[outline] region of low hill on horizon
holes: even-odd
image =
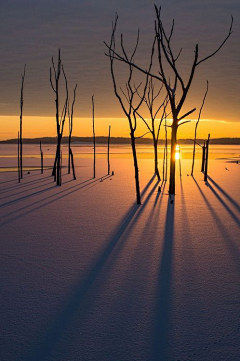
[[[57,137],[44,137],[42,138],[23,138],[23,143],[28,144],[39,144],[41,140],[43,144],[57,144]],[[212,138],[210,140],[211,144],[222,145],[240,145],[240,138]],[[74,136],[76,137],[72,137],[72,145],[78,143],[79,145],[86,144],[90,144],[94,141],[92,137],[78,137]],[[130,138],[124,137],[111,137],[111,144],[130,144]],[[137,144],[152,144],[152,138],[141,138],[136,140]],[[95,138],[97,144],[107,144],[108,137],[104,136],[99,136]],[[0,144],[17,144],[18,139],[9,139],[0,141]],[[190,139],[178,139],[179,144],[191,144],[194,142]],[[68,137],[62,137],[62,144],[68,144]],[[204,143],[204,139],[197,139],[197,143]],[[159,139],[159,144],[164,144],[165,140],[163,139]],[[168,141],[170,142],[170,138]]]

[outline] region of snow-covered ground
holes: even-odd
[[[40,152],[37,146],[25,146],[24,164],[26,168],[23,181],[18,185],[16,172],[4,172],[16,166],[16,146],[0,146],[0,171],[1,283],[1,310],[0,361],[175,361],[240,361],[240,259],[239,204],[240,200],[239,177],[240,166],[234,160],[240,153],[240,147],[211,148],[211,157],[209,167],[209,183],[204,183],[198,156],[195,165],[195,180],[190,176],[191,162],[187,155],[181,160],[182,178],[177,168],[175,203],[170,205],[167,193],[168,183],[162,185],[162,194],[157,193],[158,183],[152,175],[153,161],[145,149],[141,155],[139,163],[142,197],[142,206],[135,205],[135,192],[132,160],[125,147],[112,147],[111,167],[115,176],[106,176],[107,165],[104,147],[99,150],[100,154],[97,159],[97,178],[92,180],[92,159],[87,149],[74,147],[77,180],[73,181],[64,167],[62,187],[56,187],[47,168],[42,176],[39,170],[27,172],[33,166],[39,167],[40,159],[35,157]],[[44,165],[52,165],[53,146],[44,146]]]

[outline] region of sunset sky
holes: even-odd
[[[96,135],[107,135],[109,124],[112,124],[112,136],[129,136],[128,125],[121,108],[113,92],[112,80],[110,76],[109,60],[104,54],[105,48],[103,41],[109,42],[112,21],[117,10],[119,17],[117,37],[123,32],[127,49],[133,48],[138,26],[140,30],[140,42],[135,61],[144,67],[148,66],[149,54],[154,34],[154,1],[148,0],[43,0],[8,0],[0,2],[0,95],[0,139],[16,138],[19,124],[19,104],[21,81],[21,73],[25,63],[27,64],[24,97],[23,137],[56,136],[54,95],[49,82],[49,70],[52,55],[56,59],[58,47],[61,48],[63,62],[68,79],[70,94],[74,85],[78,83],[73,136],[92,136],[91,119],[91,95],[95,96]],[[202,115],[198,136],[205,138],[210,131],[212,137],[240,137],[240,41],[240,4],[238,0],[164,0],[157,4],[162,5],[162,17],[167,30],[171,27],[171,19],[175,18],[175,33],[173,39],[173,47],[176,52],[182,47],[183,53],[179,61],[180,69],[186,80],[193,60],[195,43],[199,44],[200,58],[206,56],[218,47],[228,32],[232,14],[234,18],[233,34],[218,54],[198,67],[185,109],[197,108],[197,112],[191,115],[192,123],[184,125],[178,134],[180,138],[193,137],[194,124],[205,90],[207,78],[209,82],[209,92]],[[125,79],[124,64],[116,65],[119,85],[123,84]],[[139,121],[138,136],[145,132],[145,126]],[[66,122],[65,136],[69,126]],[[136,72],[136,80],[141,79]],[[147,116],[145,109],[142,115]]]

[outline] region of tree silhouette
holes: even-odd
[[[123,37],[121,34],[121,47],[125,61],[128,65],[128,77],[125,86],[124,90],[120,87],[121,92],[126,101],[123,100],[118,89],[114,72],[115,46],[115,36],[117,24],[118,17],[116,13],[115,21],[112,25],[112,31],[110,43],[108,47],[109,51],[108,55],[110,59],[110,67],[114,90],[116,96],[128,121],[130,132],[131,143],[134,165],[135,176],[136,198],[137,204],[141,204],[141,200],[139,180],[139,172],[137,155],[136,146],[136,139],[142,137],[136,137],[135,134],[137,126],[137,113],[142,103],[143,103],[146,92],[148,81],[149,75],[146,76],[146,81],[141,95],[139,98],[139,91],[141,86],[141,82],[137,87],[133,83],[133,66],[131,65],[137,49],[139,41],[139,31],[138,34],[136,44],[133,51],[129,57],[123,43]],[[154,52],[154,48],[155,40],[154,41],[150,60],[149,71],[150,72],[152,64],[152,60]]]
[[[143,73],[148,75],[164,84],[168,97],[171,108],[172,117],[171,134],[171,154],[170,171],[169,194],[174,195],[175,193],[175,155],[177,140],[178,127],[190,121],[183,120],[192,113],[197,109],[194,108],[181,115],[182,109],[190,89],[197,67],[202,63],[214,56],[223,46],[232,33],[233,18],[231,15],[231,22],[228,34],[216,50],[207,56],[199,60],[199,51],[198,44],[195,44],[194,59],[190,67],[189,75],[187,81],[184,81],[177,66],[177,62],[181,54],[182,48],[175,56],[172,48],[172,44],[171,42],[174,30],[174,19],[168,36],[161,19],[161,7],[158,8],[155,4],[156,19],[155,24],[155,39],[157,44],[158,54],[158,72],[154,73],[143,68],[134,62],[133,58],[128,58],[124,55],[121,55],[115,51],[115,48],[111,42],[110,46],[105,43],[109,50],[109,54],[104,54],[114,59],[126,63],[133,68],[137,69]],[[179,90],[177,95],[177,89]]]
[[[68,88],[67,79],[65,73],[64,68],[61,62],[61,58],[60,49],[58,51],[58,63],[56,69],[54,61],[52,56],[52,67],[50,67],[50,83],[53,90],[55,94],[56,120],[57,138],[57,146],[55,159],[53,169],[52,175],[53,175],[57,185],[61,185],[61,143],[68,106]],[[60,107],[59,102],[59,80],[62,71],[65,81],[66,95],[66,99],[62,110],[61,117],[59,110]],[[52,71],[54,76],[54,84],[52,78]]]
[[[68,109],[69,127],[69,134],[68,153],[68,174],[70,174],[71,166],[72,166],[73,177],[74,181],[76,178],[74,164],[74,160],[72,151],[71,146],[71,141],[73,126],[73,120],[74,106],[76,98],[76,94],[77,84],[76,84],[74,89],[73,90],[73,99],[71,107],[71,112],[70,109],[69,100],[68,103]]]
[[[147,127],[152,136],[153,140],[154,154],[154,170],[159,182],[161,179],[158,167],[158,143],[161,126],[163,121],[166,116],[166,108],[168,103],[167,96],[163,101],[159,106],[159,103],[156,109],[155,109],[154,105],[160,94],[163,86],[159,90],[156,94],[152,78],[150,78],[148,84],[146,93],[143,100],[147,108],[150,115],[150,126],[146,119],[137,111],[137,114],[143,121]],[[163,108],[161,118],[157,117],[161,108]],[[156,122],[159,121],[159,123],[156,130]]]
[[[23,107],[23,102],[24,102],[23,98],[23,94],[25,77],[26,64],[25,63],[23,75],[22,73],[21,77],[22,79],[21,85],[21,89],[20,104],[20,123],[19,140],[19,159],[20,175],[21,180],[23,177],[23,151],[22,134],[22,125]]]

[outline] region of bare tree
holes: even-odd
[[[115,46],[115,36],[118,17],[116,13],[115,21],[112,26],[112,33],[110,43],[108,47],[109,51],[108,55],[110,59],[110,65],[111,73],[114,89],[115,94],[129,123],[131,143],[133,158],[135,174],[135,178],[136,196],[137,204],[141,204],[141,200],[139,180],[139,172],[137,155],[136,146],[136,139],[145,136],[137,137],[135,135],[137,124],[137,113],[139,109],[143,102],[146,92],[149,77],[146,75],[146,80],[142,94],[139,99],[138,93],[141,86],[141,82],[138,86],[133,86],[132,82],[133,80],[133,67],[131,64],[135,55],[138,46],[139,40],[139,30],[138,33],[136,44],[132,53],[129,57],[123,44],[123,37],[121,34],[121,47],[125,61],[125,62],[129,64],[128,69],[128,78],[125,84],[125,90],[120,88],[123,95],[126,100],[125,104],[119,92],[117,87],[116,80],[114,72]],[[150,60],[149,73],[151,69],[154,51],[155,39],[154,41]],[[137,97],[137,103],[135,100]]]
[[[25,76],[26,65],[25,63],[23,75],[22,73],[21,77],[22,79],[21,85],[21,89],[20,106],[20,124],[19,141],[19,158],[20,172],[20,176],[21,180],[23,177],[23,151],[22,134],[22,125],[23,107],[23,95]]]
[[[208,176],[208,166],[209,150],[210,134],[208,134],[208,138],[206,142],[206,147],[205,160],[204,175],[204,181],[207,182]]]
[[[70,109],[69,100],[68,103],[68,109],[69,127],[69,134],[68,153],[68,174],[70,174],[71,166],[72,165],[73,178],[76,179],[75,172],[73,155],[71,147],[71,141],[73,126],[73,120],[74,106],[76,98],[76,94],[77,84],[76,84],[74,89],[73,90],[73,101],[71,107],[71,112]]]
[[[20,141],[19,130],[18,133],[18,182],[20,183],[21,176],[20,175]]]
[[[110,175],[110,139],[111,127],[109,124],[109,128],[108,143],[108,175]]]
[[[94,94],[92,97],[92,119],[93,135],[93,158],[94,156],[93,161],[93,178],[97,177],[96,176],[96,146],[95,129],[95,115],[94,98]]]
[[[43,174],[43,154],[41,142],[40,140],[40,150],[41,164],[41,174]]]
[[[201,116],[202,111],[205,101],[208,91],[208,80],[207,82],[207,87],[202,103],[201,107],[199,112],[198,119],[195,126],[194,141],[193,152],[193,156],[192,165],[191,176],[193,176],[194,169],[195,157],[196,144],[197,134],[197,130],[198,126]]]
[[[150,78],[148,84],[146,93],[143,100],[147,108],[150,115],[150,126],[147,121],[138,111],[137,114],[143,121],[147,127],[152,136],[153,140],[154,154],[154,172],[160,182],[161,179],[158,167],[158,143],[161,126],[165,116],[166,116],[166,108],[168,103],[167,96],[165,98],[157,107],[158,108],[154,107],[155,102],[158,98],[161,92],[163,84],[157,93],[155,93],[155,89],[152,78]],[[162,114],[160,118],[161,119],[157,118],[157,117],[162,107],[163,109]],[[159,120],[159,123],[156,130],[156,122]]]
[[[165,131],[165,140],[164,149],[163,166],[163,181],[167,181],[168,163],[168,147],[167,132],[166,115],[165,116],[165,125],[164,123]]]
[[[58,55],[58,63],[56,69],[54,61],[52,56],[52,67],[50,67],[50,83],[53,90],[55,94],[56,118],[57,140],[57,144],[56,155],[54,163],[52,175],[54,176],[54,180],[56,181],[57,185],[61,185],[61,143],[68,106],[68,87],[66,75],[63,66],[61,62],[61,56],[59,48]],[[61,115],[59,109],[60,108],[59,101],[59,80],[62,71],[65,81],[66,95],[66,99],[64,104]],[[52,78],[52,71],[54,78],[54,84]]]
[[[232,33],[233,16],[231,18],[231,22],[228,34],[217,49],[207,56],[199,60],[199,54],[198,43],[195,47],[195,53],[193,62],[190,68],[190,72],[187,81],[185,82],[180,74],[177,64],[182,48],[177,55],[174,55],[171,42],[174,29],[174,19],[168,36],[166,32],[161,19],[161,7],[158,8],[155,4],[156,18],[155,24],[155,38],[157,43],[158,53],[158,59],[159,71],[155,74],[139,66],[131,59],[125,57],[116,52],[112,44],[109,46],[105,43],[111,53],[106,55],[118,60],[126,63],[130,66],[137,69],[142,72],[163,83],[168,95],[169,101],[171,108],[172,118],[171,149],[170,176],[169,194],[174,195],[175,193],[175,157],[178,127],[190,121],[188,120],[183,120],[192,113],[197,109],[194,108],[181,115],[181,112],[193,80],[197,67],[202,63],[214,56],[223,46]],[[178,101],[176,98],[177,94],[176,92],[179,87]]]

